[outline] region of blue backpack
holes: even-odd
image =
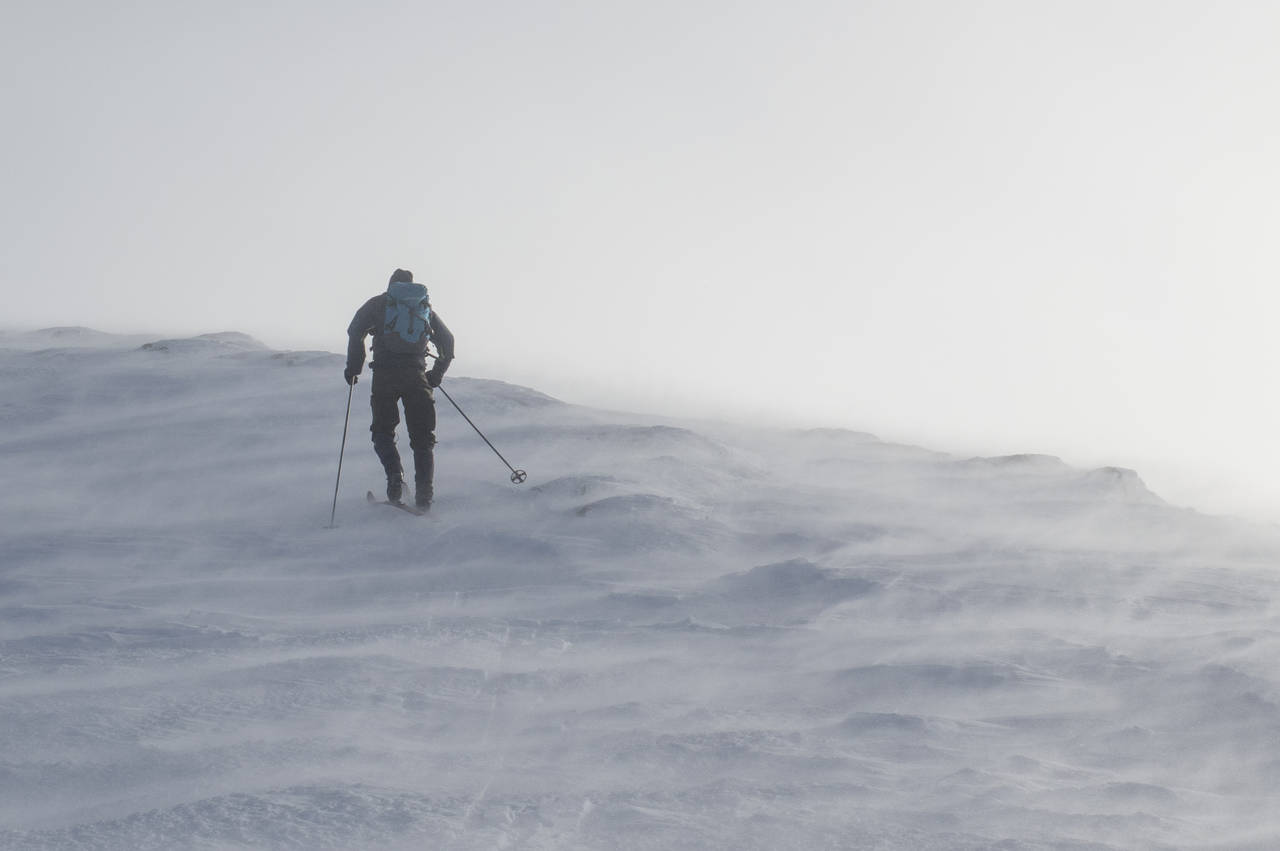
[[[424,353],[430,338],[430,308],[427,288],[422,284],[410,282],[394,282],[388,285],[384,323],[382,331],[382,342],[388,351],[418,354]]]

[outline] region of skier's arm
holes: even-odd
[[[431,371],[437,379],[442,379],[454,357],[454,337],[438,313],[432,311],[430,315],[431,337],[436,347],[438,354],[436,362]]]
[[[374,332],[376,325],[376,320],[374,308],[377,296],[367,302],[358,310],[348,328],[347,372],[352,375],[359,375],[363,368],[366,356],[365,337]]]

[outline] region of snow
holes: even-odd
[[[356,386],[336,528],[327,530],[346,395],[339,354],[276,351],[240,334],[142,341],[73,328],[0,336],[0,848],[20,849],[321,848],[1005,849],[1276,848],[1280,838],[1271,792],[1280,777],[1280,684],[1275,532],[1167,505],[1128,469],[1076,470],[1047,455],[965,459],[839,430],[781,431],[583,409],[504,382],[450,377],[445,386],[510,461],[531,474],[521,487],[446,401],[438,398],[437,504],[427,519],[366,505],[363,493],[381,482],[367,435],[367,379]]]

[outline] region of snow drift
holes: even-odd
[[[240,334],[139,342],[77,328],[0,336],[0,819],[0,848],[299,848],[1272,848],[1280,839],[1270,800],[1280,760],[1267,746],[1279,735],[1275,539],[1267,532],[1166,505],[1130,470],[1079,471],[1046,456],[963,459],[841,430],[771,431],[587,410],[502,382],[450,377],[448,389],[531,481],[521,487],[441,399],[435,512],[425,520],[365,505],[364,491],[381,483],[367,436],[367,382],[357,385],[336,529],[327,529],[346,393],[338,354],[274,351]]]

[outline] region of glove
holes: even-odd
[[[358,372],[353,372],[350,368],[344,369],[344,378],[349,385],[353,385],[358,382],[359,376]]]
[[[426,373],[426,379],[429,387],[434,388],[438,387],[442,383],[443,376],[433,369]]]

